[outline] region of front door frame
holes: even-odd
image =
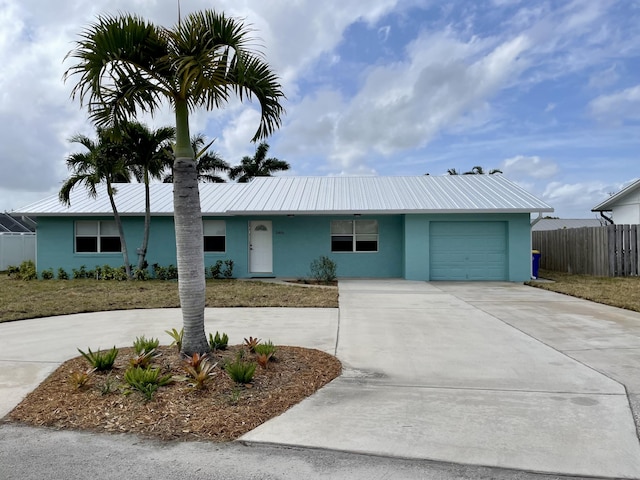
[[[248,225],[249,239],[248,245],[249,249],[249,274],[273,274],[273,224],[271,220],[251,220]],[[268,236],[264,234],[254,234],[255,229],[260,226],[265,227],[269,234]]]

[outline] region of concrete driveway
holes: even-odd
[[[244,436],[246,441],[298,445],[401,457],[427,459],[575,475],[640,478],[640,447],[624,385],[581,362],[591,361],[602,367],[640,353],[640,315],[521,285],[505,283],[426,283],[422,282],[345,280],[340,282],[340,321],[337,352],[345,367],[344,375],[301,404]],[[558,350],[569,349],[579,361]],[[638,372],[637,364],[628,370]]]
[[[429,283],[398,280],[344,280],[340,282],[340,309],[206,309],[206,331],[225,330],[234,344],[249,335],[272,339],[275,343],[301,345],[336,353],[344,365],[344,374],[309,399],[243,437],[244,442],[306,446],[395,457],[426,459],[574,475],[640,479],[640,446],[623,382],[634,400],[640,377],[640,315],[516,284],[504,283]],[[128,345],[138,334],[168,339],[163,331],[180,325],[180,311],[168,309],[84,314],[0,324],[0,416],[4,415],[62,361],[76,355],[76,347]]]

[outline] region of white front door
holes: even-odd
[[[272,260],[272,221],[249,221],[249,267],[250,273],[272,273],[273,269]]]

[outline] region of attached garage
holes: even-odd
[[[430,279],[438,281],[449,280],[484,280],[503,281],[508,280],[507,229],[507,223],[500,221],[480,222],[431,222],[430,227],[429,255],[430,259]]]

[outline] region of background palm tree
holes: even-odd
[[[471,170],[463,173],[463,175],[485,174],[484,168],[480,166],[474,166]],[[447,174],[450,175],[459,175],[460,173],[454,168],[447,170]],[[488,173],[490,174],[503,173],[501,170],[497,169],[491,169]]]
[[[209,150],[215,139],[205,145],[205,136],[202,134],[196,134],[191,139],[191,145],[195,153],[197,177],[199,182],[220,183],[224,183],[227,181],[222,177],[219,174],[228,172],[230,168],[229,164],[221,158],[217,152],[213,152]],[[173,183],[173,174],[170,173],[163,177],[164,183]]]
[[[127,163],[131,172],[138,182],[145,183],[145,216],[143,240],[141,246],[138,250],[138,269],[145,268],[146,257],[150,232],[150,192],[149,184],[152,179],[160,179],[167,165],[172,164],[174,157],[171,148],[172,142],[175,138],[175,127],[162,127],[156,130],[152,130],[148,127],[138,122],[130,122],[123,127],[122,144],[127,156]]]
[[[97,186],[104,181],[119,234],[122,254],[127,276],[131,279],[131,270],[123,227],[114,198],[116,192],[113,183],[125,183],[130,181],[130,175],[127,167],[126,156],[121,144],[113,140],[113,132],[107,129],[97,128],[97,141],[93,141],[89,137],[79,134],[75,135],[68,140],[73,143],[79,143],[86,148],[87,152],[71,154],[66,160],[67,167],[71,170],[72,174],[63,184],[59,193],[59,200],[66,205],[70,205],[70,192],[78,185],[84,185],[93,199],[97,196]]]
[[[256,177],[265,176],[271,176],[276,172],[289,170],[290,166],[286,161],[282,161],[276,158],[265,158],[270,146],[266,142],[262,142],[257,146],[256,151],[253,157],[247,156],[243,157],[240,164],[229,169],[229,179],[236,180],[240,183],[245,183]]]
[[[252,142],[265,138],[281,125],[283,92],[277,78],[260,53],[252,52],[250,30],[239,21],[210,10],[190,14],[171,29],[158,26],[134,15],[101,16],[81,33],[75,47],[67,56],[78,62],[65,72],[65,79],[73,77],[78,80],[71,93],[87,106],[90,118],[99,126],[119,126],[141,111],[153,113],[167,102],[173,108],[176,120],[176,147],[173,167],[174,191],[174,215],[180,299],[184,326],[183,352],[189,354],[210,351],[204,330],[205,284],[202,222],[195,155],[190,143],[189,114],[197,108],[213,109],[225,104],[233,93],[242,99],[255,97],[261,108],[260,122]]]

